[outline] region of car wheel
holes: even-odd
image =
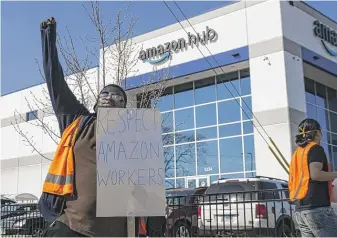
[[[291,229],[288,224],[280,224],[278,227],[277,232],[277,236],[280,237],[293,237],[293,235]]]
[[[181,221],[174,226],[172,233],[173,233],[173,237],[192,237],[191,232],[191,228],[190,224],[186,221],[187,222]]]
[[[45,231],[41,228],[39,227],[36,227],[32,228],[32,237],[42,237],[44,232]]]

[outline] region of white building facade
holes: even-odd
[[[288,162],[295,148],[294,140],[299,122],[307,117],[318,119],[323,129],[323,146],[334,170],[337,169],[337,23],[301,2],[271,1],[242,1],[227,6],[134,38],[133,42],[145,51],[137,52],[139,59],[135,67],[137,74],[127,79],[124,85],[132,103],[142,92],[143,79],[149,78],[154,67],[167,70],[170,79],[165,82],[165,91],[157,105],[162,114],[164,151],[166,166],[166,187],[193,187],[207,185],[220,178],[251,177],[257,175],[287,179],[287,175],[268,148],[269,136],[273,139]],[[38,118],[44,118],[57,132],[58,126],[53,116],[44,115],[38,108],[28,107],[26,101],[41,96],[44,85],[37,86],[3,96],[1,100],[2,112],[1,136],[2,141],[1,164],[1,194],[31,193],[40,197],[42,184],[50,162],[47,158],[52,159],[56,144],[42,129],[30,124],[37,120],[29,117],[36,109]],[[33,140],[40,153],[32,152],[32,147],[26,145],[11,123],[19,125]],[[94,86],[101,71],[95,68],[86,72]],[[28,120],[14,121],[15,110]],[[108,76],[107,82],[114,82]],[[135,107],[136,102],[129,105]]]

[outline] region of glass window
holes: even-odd
[[[176,188],[185,188],[185,179],[183,178],[178,178],[180,179],[176,179]]]
[[[218,181],[220,177],[219,175],[212,175],[214,176],[210,176],[210,182],[211,184],[216,181]]]
[[[279,191],[265,191],[260,194],[261,197],[260,198],[261,200],[276,199],[280,199],[279,195]],[[277,190],[277,185],[274,183],[267,182],[263,182],[261,183],[262,187],[261,190]]]
[[[241,95],[247,95],[251,94],[251,86],[250,77],[245,77],[240,79],[241,81]]]
[[[174,87],[175,93],[175,108],[181,108],[190,106],[194,105],[193,85],[193,83],[192,82],[190,83],[184,84],[177,86]]]
[[[312,80],[306,78],[305,81],[306,100],[306,102],[313,103],[311,104],[316,104],[315,97],[315,82]]]
[[[337,171],[337,147],[336,146],[332,146],[332,151],[334,166],[334,170]]]
[[[251,119],[253,118],[252,113],[252,104],[251,97],[245,97],[241,99],[242,101],[242,116],[243,120]]]
[[[240,137],[236,138],[221,139],[220,142],[220,155],[221,173],[239,172],[243,171],[243,165],[242,144],[242,138]]]
[[[317,120],[318,119],[317,114],[317,110],[316,106],[310,104],[306,104],[307,113],[307,117],[313,119]]]
[[[252,171],[256,170],[255,163],[255,153],[254,140],[254,136],[252,135],[248,135],[250,136],[244,136],[244,142],[245,160],[245,170],[248,171]]]
[[[217,85],[218,100],[228,99],[230,98],[237,97],[239,96],[238,92],[240,92],[240,86],[238,76],[238,72],[234,72],[232,73],[223,74],[221,75],[216,77]]]
[[[187,179],[187,188],[196,188],[197,183],[196,185],[196,179]]]
[[[175,127],[177,131],[182,130],[190,129],[194,128],[194,112],[193,108],[189,108],[187,109],[179,110],[175,111]]]
[[[176,139],[175,143],[178,144],[187,142],[191,142],[195,141],[195,132],[194,130],[190,130],[190,131],[179,132],[175,133],[175,137]]]
[[[37,117],[37,110],[33,111],[26,113],[26,121],[28,121],[35,120]]]
[[[337,134],[331,133],[331,144],[335,145],[336,147],[337,145]]]
[[[327,89],[328,93],[328,105],[329,109],[337,113],[337,95],[336,90],[329,88]]]
[[[232,122],[239,121],[240,121],[240,107],[236,101],[234,100],[228,100],[230,101],[219,102],[218,104],[218,108],[219,124]]]
[[[174,147],[164,147],[164,162],[166,178],[169,178],[174,177]]]
[[[247,172],[249,173],[245,173],[246,177],[248,178],[252,178],[256,177],[256,172]]]
[[[327,101],[326,88],[325,86],[321,84],[316,82],[316,105],[320,107],[327,108]]]
[[[230,179],[239,178],[243,178],[244,176],[244,174],[242,173],[236,173],[234,174],[223,174],[220,176],[222,180],[223,179]]]
[[[248,134],[253,133],[253,125],[252,123],[254,122],[249,121],[247,122],[243,122],[243,132],[244,134]]]
[[[176,173],[177,177],[190,176],[194,176],[196,175],[195,154],[195,145],[196,144],[192,143],[191,144],[177,145],[176,148]]]
[[[165,183],[165,187],[166,189],[170,189],[175,187],[174,183],[174,179],[166,179]]]
[[[322,142],[327,143],[329,142],[327,141],[331,141],[330,140],[329,136],[330,138],[330,133],[329,133],[325,130],[320,131],[322,132]]]
[[[327,144],[325,143],[321,143],[321,145],[324,149],[324,151],[327,157],[329,156],[329,148]]]
[[[172,110],[174,105],[174,97],[172,93],[172,88],[168,88],[166,94],[162,95],[159,100],[157,100],[156,108],[158,108],[161,112],[164,111]]]
[[[197,141],[210,139],[217,138],[217,127],[211,127],[209,128],[197,129],[196,134]]]
[[[250,72],[249,68],[245,68],[247,69],[240,70],[240,76],[241,78],[245,78],[250,76]]]
[[[238,135],[241,135],[241,123],[233,123],[235,124],[231,124],[219,126],[219,137],[226,137]]]
[[[328,116],[328,111],[325,111],[327,110],[321,108],[317,108],[318,121],[321,126],[322,129],[326,130],[330,130],[328,118],[329,114]]]
[[[329,112],[330,116],[331,127],[331,131],[334,133],[337,133],[337,114],[332,112]]]
[[[196,127],[201,127],[213,125],[216,125],[216,104],[214,103],[212,104],[210,104],[196,107],[195,109],[196,111]]]
[[[162,137],[164,147],[166,145],[170,145],[174,144],[174,134],[172,133],[168,134],[163,134]]]
[[[332,146],[330,145],[328,145],[328,153],[326,154],[330,167],[330,168],[333,172],[335,170],[334,166],[333,157],[332,150]]]
[[[202,175],[218,173],[219,172],[218,165],[218,152],[217,141],[211,141],[207,142],[203,142],[197,143],[197,159],[198,171],[198,175]]]
[[[173,132],[174,129],[173,124],[173,112],[166,112],[168,113],[163,113],[161,114],[162,126],[162,132],[164,133]]]
[[[211,77],[206,79],[195,81],[195,98],[196,104],[200,104],[210,102],[216,101],[216,92],[215,81],[215,77]]]

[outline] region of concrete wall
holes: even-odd
[[[313,33],[313,21],[318,19],[336,30],[337,24],[331,21],[314,11],[309,11],[306,5],[296,2],[296,6],[291,6],[287,1],[270,1],[267,3],[258,5],[247,9],[248,15],[249,46],[250,56],[250,67],[252,87],[252,105],[254,113],[257,119],[255,122],[259,127],[254,131],[257,175],[276,177],[287,179],[287,175],[268,149],[267,144],[259,134],[259,130],[264,135],[269,144],[271,144],[267,136],[261,128],[259,122],[268,134],[276,143],[287,160],[289,162],[295,148],[294,137],[297,132],[299,122],[305,118],[306,110],[304,83],[304,77],[302,53],[302,47],[308,48],[323,57],[337,63],[337,58],[329,55],[323,47],[320,41]],[[307,13],[315,14],[315,18]]]
[[[42,104],[36,104],[36,99],[41,100],[50,106],[48,94],[46,90],[46,85],[42,84],[17,92],[1,97],[1,107],[3,111],[0,116],[1,121],[1,194],[31,193],[39,197],[41,192],[42,185],[49,167],[50,160],[53,158],[53,153],[56,149],[59,133],[59,128],[56,117],[53,115],[42,113],[51,109],[40,108]],[[34,110],[38,110],[38,118],[50,129],[51,133],[56,133],[52,136],[44,131],[39,125],[38,119],[27,122],[25,120],[26,113]],[[95,89],[97,84],[97,67],[84,72],[91,87]],[[75,95],[80,99],[79,89],[72,80],[77,77],[73,75],[66,78],[66,79]],[[42,156],[29,145],[24,137],[20,135],[11,123],[16,124],[16,128],[26,134],[28,139],[43,156]],[[84,89],[89,98],[89,108],[93,107],[94,99],[88,91],[88,87],[84,85]]]

